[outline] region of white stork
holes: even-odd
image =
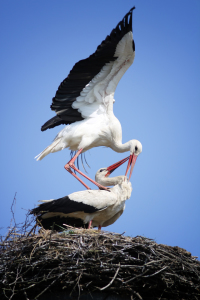
[[[114,223],[122,214],[125,208],[125,201],[130,198],[132,190],[131,184],[126,176],[119,176],[110,178],[106,177],[123,162],[121,160],[120,164],[98,170],[95,176],[96,182],[104,186],[110,186],[115,185],[109,191],[103,190],[87,190],[76,192],[62,198],[55,200],[42,200],[40,205],[32,210],[30,213],[38,216],[37,219],[45,229],[49,229],[53,228],[60,232],[61,228],[65,224],[76,227],[88,227],[88,230],[92,226],[101,230],[101,227],[105,227]]]
[[[74,163],[79,154],[84,152],[94,147],[103,146],[109,147],[119,153],[130,151],[130,155],[126,173],[127,174],[131,165],[129,180],[135,163],[135,161],[142,150],[142,146],[140,142],[136,140],[131,140],[122,145],[122,129],[119,120],[115,117],[113,112],[114,94],[115,90],[120,79],[133,62],[135,55],[135,45],[132,33],[132,13],[134,6],[124,17],[106,38],[97,48],[95,52],[86,59],[80,61],[74,65],[68,76],[60,85],[52,102],[51,109],[55,111],[57,115],[46,122],[41,128],[42,131],[52,128],[61,124],[66,124],[67,126],[59,132],[52,144],[39,154],[36,158],[40,160],[50,153],[56,152],[68,148],[73,151],[77,151],[76,155],[65,165],[65,169],[80,181],[84,186],[88,188],[84,183],[71,169],[71,168],[91,181],[99,187],[103,188],[102,186],[91,179],[79,170]]]

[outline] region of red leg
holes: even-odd
[[[88,228],[89,230],[92,224],[92,219],[88,224]]]
[[[73,172],[72,172],[70,168],[69,169],[65,168],[70,174],[71,174],[80,182],[89,190],[91,190],[91,188],[87,185]]]
[[[98,228],[99,231],[101,231],[101,225],[99,225]]]
[[[90,189],[77,175],[73,172],[72,171],[70,168],[74,169],[74,170],[87,179],[100,188],[105,190],[109,190],[109,188],[107,188],[99,184],[95,181],[90,178],[82,172],[77,168],[76,167],[74,164],[74,163],[76,159],[82,151],[84,149],[79,149],[81,150],[78,150],[76,154],[64,167],[64,168],[76,178],[88,189]]]

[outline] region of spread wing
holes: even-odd
[[[105,112],[107,100],[113,98],[116,87],[120,79],[133,62],[135,54],[135,46],[132,33],[132,12],[135,7],[133,7],[124,17],[106,38],[97,48],[95,52],[87,58],[76,63],[70,72],[67,78],[63,80],[58,89],[55,96],[52,100],[51,109],[55,111],[57,115],[44,124],[41,129],[43,131],[49,128],[52,128],[61,124],[70,124],[74,122],[82,120],[89,117],[95,117],[96,113],[100,113]]]

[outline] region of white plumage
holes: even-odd
[[[40,160],[50,153],[56,152],[68,148],[73,151],[79,151],[64,167],[88,188],[71,169],[72,168],[94,183],[91,179],[81,172],[75,167],[74,162],[78,155],[94,147],[104,146],[110,148],[119,153],[130,151],[131,156],[128,165],[126,175],[131,164],[132,164],[130,175],[131,176],[132,170],[137,157],[142,152],[142,146],[140,142],[136,140],[132,140],[122,145],[122,129],[120,123],[113,113],[114,93],[120,79],[133,62],[135,55],[135,46],[132,33],[132,12],[134,8],[132,8],[112,31],[110,35],[99,45],[95,53],[86,59],[76,63],[66,79],[60,85],[52,102],[51,108],[55,111],[57,115],[45,123],[42,127],[42,131],[56,126],[62,124],[68,125],[59,132],[52,144],[39,154],[36,158]]]
[[[98,228],[99,230],[103,227],[111,225],[121,216],[125,208],[125,201],[131,197],[132,187],[126,176],[119,176],[111,178],[107,177],[108,173],[110,174],[116,167],[112,169],[107,168],[103,168],[97,171],[95,178],[97,182],[105,186],[115,185],[109,191],[101,190],[88,190],[76,192],[62,198],[55,200],[43,200],[41,205],[30,212],[38,216],[38,221],[42,224],[44,228],[48,229],[52,228],[53,222],[55,229],[59,230],[61,225],[66,224],[77,227],[83,227],[87,224],[89,229],[91,225]]]

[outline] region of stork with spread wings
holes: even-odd
[[[94,147],[103,146],[109,147],[115,151],[121,153],[130,151],[130,155],[126,172],[126,176],[131,165],[129,180],[135,163],[138,156],[142,151],[142,146],[140,142],[136,140],[130,140],[122,145],[122,130],[120,122],[115,116],[113,112],[114,94],[115,90],[120,79],[133,62],[135,55],[135,45],[132,32],[132,13],[134,6],[124,17],[99,46],[93,54],[86,59],[80,61],[74,65],[68,76],[60,85],[52,102],[51,109],[55,111],[57,115],[50,119],[42,126],[41,130],[44,131],[49,128],[53,128],[61,124],[66,124],[67,126],[59,132],[52,144],[49,146],[37,156],[37,160],[40,160],[50,153],[56,152],[68,148],[73,151],[77,151],[74,157],[65,165],[65,169],[80,181],[83,185],[87,187],[84,183],[72,170],[73,169],[88,179],[101,188],[105,188],[88,177],[77,168],[74,163],[77,157],[82,153]]]

